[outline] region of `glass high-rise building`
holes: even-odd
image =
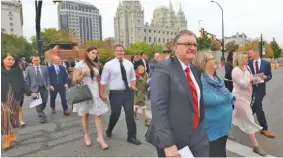
[[[102,40],[102,22],[101,16],[99,13],[99,9],[90,3],[81,1],[62,1],[58,6],[58,17],[59,23],[58,21],[59,27],[60,29],[69,31],[71,33],[75,34],[75,36],[79,37],[84,40],[84,42],[91,40]]]

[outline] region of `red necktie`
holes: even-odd
[[[255,61],[256,73],[256,74],[259,73],[259,68],[258,61]]]
[[[198,100],[197,91],[192,79],[190,75],[190,69],[188,66],[185,70],[188,82],[189,85],[192,93],[193,103],[193,108],[195,112],[193,119],[194,123],[193,121],[193,128],[196,129],[198,127],[200,119],[199,121],[199,115]]]

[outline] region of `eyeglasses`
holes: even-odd
[[[195,46],[193,47],[197,47],[197,44],[195,43],[175,43],[178,45],[182,45],[190,48],[190,47]]]

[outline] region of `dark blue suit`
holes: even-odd
[[[64,67],[60,65],[59,68],[60,71],[58,75],[57,75],[54,64],[49,67],[49,74],[50,82],[50,86],[52,86],[54,87],[54,91],[50,91],[50,104],[51,108],[55,108],[55,100],[58,92],[59,92],[61,99],[62,106],[64,111],[68,110],[68,106],[66,100],[66,90],[64,86],[66,84],[68,84],[68,75]]]
[[[270,63],[268,61],[261,59],[261,63],[259,68],[259,72],[257,73],[264,73],[264,76],[265,74],[267,78],[266,78],[264,83],[261,83],[257,85],[254,85],[253,88],[255,92],[255,101],[253,107],[253,113],[256,113],[259,124],[263,127],[263,130],[268,130],[268,126],[267,123],[263,109],[262,104],[263,99],[266,94],[266,82],[267,82],[272,79],[272,75]],[[250,60],[249,63],[248,63],[251,70],[252,74],[256,74],[256,67],[254,67],[253,60]]]

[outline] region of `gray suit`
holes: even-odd
[[[37,78],[37,72],[35,67],[33,66],[29,66],[25,71],[25,80],[28,86],[32,92],[36,93],[36,92],[41,94],[42,99],[43,103],[40,105],[36,106],[36,109],[41,122],[45,122],[45,116],[44,109],[45,109],[48,97],[48,92],[50,85],[48,70],[48,69],[46,66],[40,65],[40,73],[43,80],[43,86],[38,86],[39,82]]]
[[[200,124],[196,130],[192,128],[194,112],[192,95],[187,79],[180,63],[177,58],[173,57],[157,65],[152,76],[151,87],[151,96],[152,120],[146,136],[146,141],[150,143],[156,147],[158,152],[158,156],[165,156],[164,148],[175,145],[180,149],[188,145],[190,149],[195,157],[209,157],[209,144],[206,132],[203,125],[204,115],[204,106],[201,96],[200,105]],[[191,66],[191,70],[201,90],[202,95],[202,85],[200,79],[200,72],[193,66]]]

